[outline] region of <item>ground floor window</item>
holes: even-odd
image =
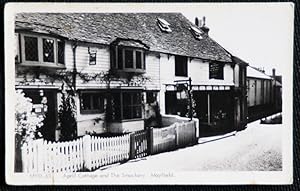
[[[104,93],[94,92],[81,92],[80,97],[80,105],[81,113],[84,114],[104,113]]]
[[[110,100],[111,106],[110,105],[111,110],[110,115],[112,121],[120,120],[141,119],[142,117],[142,92],[140,91],[116,91],[118,92],[113,92],[112,91]]]

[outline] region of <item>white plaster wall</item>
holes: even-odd
[[[161,112],[165,115],[165,93],[166,89],[165,84],[174,84],[174,80],[178,80],[187,79],[191,77],[193,85],[222,85],[233,86],[234,84],[233,79],[234,71],[232,67],[227,63],[224,67],[224,80],[213,79],[209,79],[209,63],[195,58],[191,60],[188,57],[188,77],[184,77],[175,76],[175,56],[164,54],[160,54],[160,82],[161,90],[159,95]]]
[[[85,134],[89,132],[90,133],[94,133],[92,132],[98,133],[102,133],[107,132],[106,124],[104,119],[105,115],[104,113],[94,114],[81,114],[80,111],[80,104],[79,95],[77,94],[75,98],[76,106],[77,106],[76,110],[77,116],[76,115],[77,125],[77,135],[80,136]]]

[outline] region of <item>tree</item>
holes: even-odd
[[[61,133],[60,140],[65,141],[71,140],[77,137],[77,125],[75,115],[76,107],[73,95],[72,93],[64,91],[62,91],[62,103],[59,107],[59,109],[58,116],[60,125]]]

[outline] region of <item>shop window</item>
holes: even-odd
[[[183,76],[187,77],[187,57],[183,56],[175,56],[175,75],[178,76]]]
[[[86,114],[103,113],[104,111],[104,95],[100,93],[88,92],[84,93],[81,93],[80,101],[81,111],[82,114]]]
[[[188,112],[187,108],[188,100],[186,94],[185,96],[185,92],[168,91],[165,93],[166,109],[166,114],[172,114],[182,116],[186,116]]]
[[[222,79],[223,81],[224,77],[224,65],[225,64],[216,62],[212,62],[210,63],[209,64],[209,79]]]
[[[112,47],[111,53],[113,54],[112,59],[113,62],[116,62],[111,65],[115,68],[115,69],[126,72],[130,72],[143,73],[145,69],[145,54],[143,50],[139,49],[130,48],[126,47],[126,48],[118,46],[119,47],[113,48]]]
[[[142,117],[142,97],[141,92],[137,91],[126,91],[122,92],[114,92],[112,95],[112,101],[111,99],[112,107],[112,120],[124,120],[137,119],[141,119]]]
[[[22,55],[21,56],[22,64],[44,66],[54,66],[63,65],[64,63],[64,50],[65,46],[64,41],[55,38],[43,36],[31,35],[26,34],[22,34],[20,35],[21,39],[21,51]]]

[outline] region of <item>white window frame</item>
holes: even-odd
[[[21,51],[22,65],[35,66],[57,67],[65,67],[65,64],[59,63],[58,62],[58,43],[57,38],[47,36],[43,35],[24,34],[23,34],[20,34],[21,44]],[[23,37],[30,37],[37,38],[38,44],[38,61],[32,61],[26,60],[25,51],[25,38]],[[47,39],[54,40],[54,62],[45,62],[43,59],[43,39]],[[65,60],[65,55],[64,58]]]
[[[115,54],[116,60],[115,58],[116,62],[114,65],[114,67],[118,70],[128,72],[135,72],[144,73],[146,69],[145,62],[145,51],[141,50],[142,49],[138,49],[127,47],[121,47],[122,53],[122,68],[124,69],[118,69],[118,61],[119,63],[118,56],[118,47],[116,47],[116,56]],[[133,67],[131,68],[127,68],[125,65],[125,51],[128,50],[133,51]],[[137,68],[136,65],[136,52],[140,52],[141,54],[141,68]]]

